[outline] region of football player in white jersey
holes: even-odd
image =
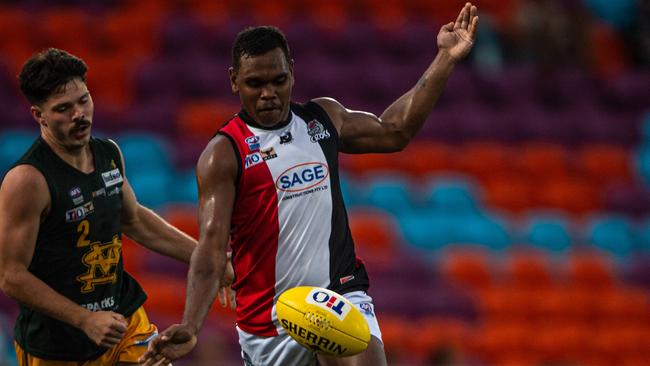
[[[182,323],[174,325],[163,332],[150,344],[149,351],[142,359],[144,366],[164,365],[191,352],[197,341],[197,335],[217,294],[222,276],[226,268],[229,239],[233,239],[233,264],[236,273],[234,287],[239,301],[248,288],[258,284],[241,277],[254,276],[261,282],[272,273],[238,272],[244,267],[250,270],[260,261],[265,261],[261,252],[236,241],[246,234],[253,240],[264,233],[250,233],[252,222],[240,226],[235,220],[241,221],[240,199],[258,192],[243,192],[240,179],[260,168],[270,166],[283,158],[282,144],[297,138],[296,129],[288,133],[282,129],[295,119],[293,114],[300,114],[290,99],[294,82],[293,63],[283,35],[275,27],[255,27],[241,32],[233,48],[233,65],[230,69],[231,90],[239,95],[242,106],[241,116],[228,122],[239,125],[240,135],[218,134],[210,141],[200,158],[197,167],[197,178],[199,189],[199,244],[192,257],[189,273],[185,309]],[[379,117],[367,112],[349,110],[333,98],[317,98],[310,101],[312,110],[324,111],[316,124],[305,120],[309,134],[325,151],[327,141],[333,136],[337,137],[336,153],[388,153],[402,150],[420,129],[435,104],[456,64],[470,52],[474,42],[478,21],[477,8],[468,2],[460,12],[456,20],[442,26],[437,36],[438,53],[417,83],[389,106]],[[239,330],[245,365],[373,365],[386,365],[386,358],[377,326],[367,350],[358,355],[346,358],[333,358],[320,355],[303,358],[292,353],[282,354],[288,347],[299,347],[296,342],[268,344],[280,336],[265,336],[265,330],[255,334]],[[256,131],[276,130],[278,143],[270,150]],[[333,287],[352,281],[359,280],[353,274],[332,281]],[[264,48],[269,32],[280,36],[281,42]],[[350,292],[368,299],[365,292],[353,287]],[[282,188],[276,185],[283,176],[277,176],[271,197]],[[273,304],[272,287],[263,300]],[[249,36],[249,45],[242,48],[241,39]],[[292,268],[309,275],[310,268]],[[230,230],[250,231],[241,236]],[[332,232],[338,230],[336,221],[332,220]],[[238,303],[238,320],[244,305]],[[263,35],[259,38],[250,38],[250,34]],[[325,134],[328,125],[334,130]],[[265,218],[251,217],[257,222]],[[339,186],[337,180],[329,186]],[[267,319],[272,322],[272,312]],[[258,352],[257,346],[266,351]]]

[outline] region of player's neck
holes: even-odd
[[[94,171],[94,161],[91,147],[89,142],[80,147],[72,147],[66,146],[57,141],[46,134],[42,134],[42,138],[59,158],[74,168],[86,174]]]

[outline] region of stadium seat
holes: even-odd
[[[138,201],[145,206],[155,210],[161,208],[168,203],[173,202],[174,192],[174,184],[173,173],[166,170],[137,170],[132,168],[126,171],[129,182],[135,194]]]
[[[613,145],[588,144],[580,151],[577,157],[578,168],[581,173],[596,183],[610,183],[618,181],[623,182],[629,182],[632,178],[632,173],[631,164],[632,160],[630,152],[626,149],[622,147]]]
[[[403,177],[395,175],[391,176],[385,175],[373,176],[365,187],[366,195],[363,204],[371,205],[393,213],[398,215],[411,210],[415,207],[409,188],[409,182]]]
[[[539,186],[539,192],[534,196],[536,201],[536,206],[546,208],[562,209],[574,214],[583,214],[595,211],[602,206],[601,198],[597,190],[590,181],[582,178],[558,178],[545,180]]]
[[[197,208],[196,204],[176,204],[165,205],[163,212],[163,217],[171,224],[192,237],[198,240],[199,233]]]
[[[568,256],[567,269],[565,277],[566,285],[570,286],[575,289],[582,289],[594,291],[600,291],[611,290],[617,283],[614,264],[610,262],[609,258],[601,254],[597,254],[592,252],[577,252]]]
[[[457,214],[476,213],[479,209],[477,199],[478,194],[478,189],[471,178],[463,176],[454,176],[444,177],[432,177],[424,185],[423,193],[424,195],[424,204],[429,208],[446,212],[450,214]]]
[[[221,126],[239,112],[240,106],[233,102],[222,100],[192,100],[183,104],[180,108],[176,122],[180,131],[187,135],[200,138],[208,138],[214,135]]]
[[[505,267],[505,273],[507,280],[513,288],[526,289],[535,289],[550,288],[553,284],[553,279],[550,271],[548,257],[543,254],[530,251],[514,251],[510,250],[507,263]]]
[[[546,142],[529,142],[523,144],[518,147],[518,152],[513,155],[515,167],[519,172],[527,175],[532,179],[552,179],[556,177],[565,177],[569,175],[571,168],[568,154],[565,148],[558,144]]]
[[[512,156],[509,148],[501,144],[486,142],[465,143],[457,152],[456,159],[456,165],[460,170],[481,180],[486,180],[491,177],[499,175],[504,175],[513,169],[509,158]]]
[[[194,169],[178,172],[174,174],[172,185],[175,187],[175,192],[169,196],[169,200],[174,202],[192,204],[197,204],[198,200],[198,190],[196,177]]]
[[[356,249],[362,258],[379,258],[389,260],[396,249],[399,241],[397,234],[397,224],[392,216],[383,211],[369,208],[363,209],[354,209],[349,212],[349,223]]]
[[[620,215],[605,215],[603,216],[597,216],[590,219],[587,224],[586,231],[586,236],[589,243],[592,247],[602,250],[614,255],[620,259],[627,259],[635,248],[635,234],[633,225],[628,219]]]
[[[460,249],[448,251],[441,259],[440,271],[442,275],[446,280],[474,291],[481,291],[491,287],[494,281],[489,265],[489,257],[484,251],[473,249],[466,250]]]
[[[168,145],[167,140],[159,136],[140,132],[126,132],[116,137],[116,141],[120,147],[125,161],[125,169],[128,177],[137,174],[143,175],[149,172],[161,172],[170,173],[172,169],[171,156],[171,149]]]
[[[523,243],[557,254],[565,253],[571,248],[573,241],[572,228],[570,222],[566,216],[559,213],[544,213],[540,212],[530,214],[524,228],[522,238]]]
[[[10,167],[12,165],[23,155],[36,139],[39,134],[35,131],[20,129],[6,129],[0,133],[0,176],[4,176]]]
[[[414,210],[402,213],[397,216],[402,236],[407,244],[414,246],[414,247],[431,251],[439,249],[447,245],[455,242],[456,236],[455,231],[458,219],[440,212],[428,210]]]
[[[487,179],[483,185],[485,196],[485,203],[491,207],[496,208],[505,209],[510,211],[519,212],[534,206],[534,198],[536,194],[536,189],[534,184],[530,179],[523,175],[514,172],[513,174],[501,175]]]

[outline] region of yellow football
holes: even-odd
[[[324,288],[307,286],[302,286],[289,289],[280,295],[276,304],[276,309],[278,320],[287,333],[300,344],[315,352],[332,356],[343,357],[358,354],[366,349],[370,340],[370,333],[368,325],[364,317],[354,304],[338,293]]]

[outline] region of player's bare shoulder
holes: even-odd
[[[5,176],[0,187],[0,205],[3,210],[14,210],[34,212],[39,212],[46,214],[49,209],[51,202],[50,191],[46,180],[42,172],[32,165],[26,164],[21,164],[11,169]]]
[[[345,116],[350,111],[344,107],[340,102],[333,98],[329,97],[321,97],[310,100],[317,104],[324,109],[337,129],[339,132]]]
[[[210,140],[200,155],[197,165],[197,175],[198,179],[205,178],[215,177],[215,175],[221,175],[225,174],[234,178],[237,174],[237,156],[233,145],[229,138],[219,134]]]

